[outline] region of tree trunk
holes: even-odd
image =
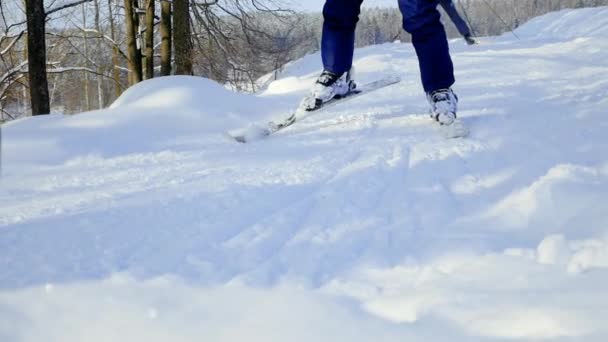
[[[129,82],[131,86],[138,83],[142,80],[142,72],[141,51],[138,46],[137,42],[136,31],[139,26],[139,20],[138,15],[135,10],[137,6],[137,0],[124,0],[125,8],[126,32],[126,37],[128,49],[129,67],[130,71],[129,76]]]
[[[28,55],[28,69],[32,115],[50,114],[50,105],[48,84],[46,68],[45,18],[45,13],[43,0],[26,0],[26,9],[28,37],[27,41]]]
[[[101,74],[104,74],[105,68],[101,66],[101,60],[97,57],[97,69],[98,75],[96,75],[97,84],[98,100],[98,108],[101,109],[104,107],[105,102],[104,98],[103,85],[103,79]],[[98,31],[96,48],[98,53],[101,53],[101,43],[103,38],[101,30],[100,17],[100,11],[99,0],[94,0],[95,16],[94,15],[95,25],[97,33]]]
[[[114,19],[112,7],[112,0],[108,0],[108,8],[109,14],[110,30],[111,38],[113,42],[112,57],[113,71],[113,75],[115,86],[115,92],[117,99],[121,95],[122,91],[120,76],[120,73],[118,69],[119,64],[119,49],[116,43],[116,32]]]
[[[83,28],[84,44],[84,66],[88,69],[89,63],[88,42],[87,25],[86,16],[87,18],[86,7],[87,3],[83,3],[82,6]],[[86,112],[91,110],[91,104],[89,90],[89,78],[88,71],[83,71],[84,81],[84,86],[85,108]]]
[[[193,75],[192,56],[192,43],[190,25],[189,0],[174,0],[173,5],[174,42],[175,52],[175,61],[176,67],[175,74],[182,75]]]
[[[161,22],[160,26],[161,40],[161,76],[169,76],[171,73],[172,39],[171,38],[172,34],[171,11],[171,2],[167,0],[161,0]]]
[[[29,98],[28,93],[29,95],[29,85],[26,80],[22,84],[22,90],[21,88],[22,96],[22,104],[21,113],[25,114],[25,113],[29,111],[31,107],[31,103],[28,102]],[[23,48],[23,61],[28,60],[28,57],[27,48]],[[28,37],[27,31],[24,35],[25,36],[25,40],[27,43]],[[27,108],[29,104],[30,108]],[[50,99],[49,102],[50,104]]]
[[[154,21],[155,7],[154,2],[157,0],[147,0],[146,8],[146,12],[145,47],[145,79],[149,79],[153,78],[154,74],[154,60],[153,62],[154,54]]]

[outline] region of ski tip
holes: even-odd
[[[242,143],[246,143],[247,141],[245,137],[243,136],[233,136],[232,138],[237,142]]]
[[[264,127],[260,125],[256,124],[250,124],[249,126],[243,129],[238,130],[226,133],[235,141],[241,143],[246,143],[258,139],[266,137],[272,133],[270,127]]]
[[[230,141],[234,142],[245,143],[247,142],[245,137],[244,136],[240,134],[236,134],[232,132],[224,132],[223,135]]]
[[[402,81],[400,80],[402,80],[400,76],[394,75],[392,75],[387,77],[387,80],[392,83],[397,83]]]
[[[466,138],[470,132],[467,126],[460,119],[456,119],[452,124],[448,125],[440,125],[441,132],[445,139],[449,139]]]

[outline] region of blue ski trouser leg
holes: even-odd
[[[321,44],[322,58],[324,69],[334,73],[341,74],[349,70],[352,66],[355,38],[355,30],[358,19],[361,4],[364,0],[326,0],[323,10],[324,19]]]
[[[418,58],[422,82],[425,92],[429,93],[437,89],[448,88],[455,83],[453,65],[450,55],[447,38],[444,27],[440,21],[440,14],[437,8],[438,0],[399,0],[399,6],[403,16],[403,27],[412,37],[412,43],[416,51]]]
[[[403,28],[411,34],[414,47],[418,57],[422,82],[425,92],[431,92],[435,90],[450,87],[455,81],[452,61],[444,28],[440,21],[440,15],[437,9],[438,0],[398,0],[403,17]],[[360,11],[360,6],[363,0],[326,0],[323,12],[324,20],[321,47],[323,64],[325,70],[340,74],[349,70],[352,66],[356,25]]]

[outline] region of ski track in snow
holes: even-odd
[[[95,341],[121,339],[120,330],[140,340],[179,341],[308,340],[525,340],[604,341],[608,335],[603,319],[608,313],[608,139],[608,52],[608,8],[554,12],[518,28],[520,42],[509,35],[481,39],[482,44],[467,48],[460,39],[452,42],[461,117],[473,132],[468,139],[444,140],[427,116],[414,51],[409,44],[389,44],[357,49],[355,63],[362,84],[385,74],[400,74],[402,83],[330,108],[266,139],[240,145],[226,139],[222,132],[256,121],[276,119],[289,112],[318,74],[319,55],[308,56],[290,65],[280,78],[257,96],[236,95],[207,81],[179,77],[144,83],[129,90],[111,109],[68,117],[31,118],[4,125],[0,204],[0,341],[77,341],[88,335]],[[64,328],[81,325],[72,335]],[[320,329],[312,333],[305,321]]]

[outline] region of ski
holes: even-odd
[[[401,81],[400,77],[395,76],[385,78],[368,83],[359,86],[349,93],[338,98],[333,98],[320,106],[312,110],[306,110],[298,109],[284,120],[277,122],[270,121],[265,125],[252,124],[248,127],[233,133],[227,133],[230,137],[238,142],[243,143],[249,142],[253,140],[264,138],[285,128],[312,115],[320,112],[335,105],[374,91],[397,83]]]
[[[467,126],[463,123],[461,119],[457,118],[452,124],[448,125],[440,125],[439,130],[441,134],[445,139],[449,139],[464,138],[468,136],[470,132]]]

